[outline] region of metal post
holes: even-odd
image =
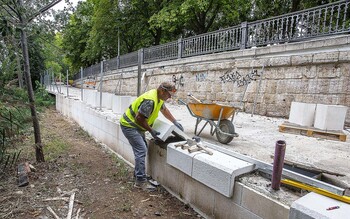
[[[69,97],[69,81],[68,72],[68,68],[67,71],[66,77],[67,79],[66,78],[67,85],[66,83],[67,89],[67,97]]]
[[[138,74],[137,89],[137,96],[140,96],[141,92],[141,80],[142,72],[141,74],[142,68],[141,69],[143,62],[143,48],[138,51]]]
[[[104,61],[101,61],[101,65],[100,72],[101,72],[100,81],[99,88],[100,86],[100,109],[102,112],[102,95],[103,97],[102,92],[102,87],[103,81],[104,71],[103,66],[104,68],[103,64],[104,66]]]
[[[273,190],[278,190],[280,189],[281,179],[284,162],[285,153],[286,147],[286,142],[282,140],[278,140],[276,143],[275,148],[274,161],[273,165],[272,180],[271,186]]]
[[[60,87],[59,91],[60,89],[59,93],[62,93],[62,89],[61,91],[62,86],[62,82],[61,71],[59,74]]]
[[[247,44],[247,38],[248,32],[247,28],[248,24],[247,22],[242,22],[241,25],[241,44],[240,49],[245,49]]]
[[[81,67],[81,101],[83,101],[83,67]]]
[[[257,98],[259,94],[260,89],[263,75],[264,70],[264,66],[263,65],[262,70],[260,76],[259,83],[258,87],[257,85],[255,100],[254,98],[254,103],[251,116],[252,117],[255,112],[256,105],[257,99]]]
[[[118,58],[120,55],[120,36],[119,23],[118,26]]]
[[[178,39],[178,59],[181,59],[182,57],[183,38],[182,37]]]

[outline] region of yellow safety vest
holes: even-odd
[[[143,131],[145,131],[145,129],[139,125],[137,123],[135,119],[136,115],[141,104],[144,100],[150,100],[154,101],[153,110],[151,114],[147,120],[148,125],[152,126],[155,120],[158,116],[158,114],[162,106],[164,101],[160,99],[158,100],[157,89],[153,89],[138,97],[129,107],[125,112],[121,118],[120,120],[120,124],[127,127],[132,127],[137,128]]]

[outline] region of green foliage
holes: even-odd
[[[118,32],[117,22],[110,22],[118,20],[117,19],[118,5],[118,1],[103,0],[99,0],[94,5],[94,11],[91,19],[92,23],[92,26],[87,44],[86,49],[82,55],[82,57],[92,63],[100,62],[102,57],[111,58],[117,56],[117,30]]]
[[[28,105],[28,97],[26,91],[17,87],[2,87],[0,90],[0,169],[3,169],[12,165],[16,164],[21,152],[15,148],[16,143],[20,142],[22,134],[31,127],[32,123],[32,119],[30,111]],[[48,92],[36,80],[37,88],[35,95],[36,99],[37,110],[41,111],[42,107],[46,107],[54,104],[55,102],[54,98],[48,94]]]
[[[66,57],[72,65],[72,72],[78,72],[81,67],[87,67],[94,63],[89,62],[87,59],[82,57],[82,54],[85,52],[89,35],[91,28],[92,22],[91,24],[91,19],[93,11],[93,4],[91,0],[84,1],[79,4],[75,13],[71,15],[69,22],[66,27],[63,33],[62,37],[62,47],[66,53]]]
[[[31,118],[29,111],[25,106],[26,98],[25,92],[21,89],[15,88],[9,89],[1,88],[0,91],[0,166],[2,170],[16,163],[20,155],[21,151],[11,147],[14,143],[18,141],[20,135],[22,130],[28,128],[28,124]]]
[[[251,2],[240,0],[236,1],[230,0],[176,0],[168,3],[157,13],[153,14],[149,21],[151,28],[157,27],[162,29],[167,32],[178,34],[181,30],[183,36],[187,36],[204,33],[227,27],[236,25],[245,20],[247,15],[251,7]]]
[[[46,90],[44,86],[42,86],[37,80],[36,83],[36,89],[35,96],[36,106],[39,106],[39,110],[41,106],[42,107],[47,107],[51,106],[55,104],[55,98],[49,94]]]

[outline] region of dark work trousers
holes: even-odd
[[[124,135],[128,140],[133,150],[135,162],[134,176],[135,176],[137,181],[145,181],[147,180],[146,175],[145,158],[147,153],[148,147],[147,143],[145,139],[145,133],[135,128],[132,128],[121,125],[121,129]]]

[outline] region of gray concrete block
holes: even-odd
[[[253,213],[262,218],[275,219],[287,219],[289,215],[289,207],[270,198],[263,194],[258,192],[253,189],[246,186],[243,186],[242,195],[242,201],[241,206]]]
[[[202,183],[227,197],[231,197],[233,192],[235,177],[240,175],[251,171],[254,169],[254,165],[231,156],[215,151],[213,151],[213,155],[209,155],[205,153],[197,154],[199,155],[194,156],[193,164],[192,177]]]
[[[152,127],[154,129],[159,132],[160,132],[160,136],[159,134],[158,136],[161,140],[166,141],[166,140],[171,134],[175,127],[175,126],[166,120],[161,118],[157,118],[159,119],[156,119]]]
[[[291,105],[290,113],[289,118],[289,122],[304,126],[312,126],[314,121],[315,115],[316,104],[305,103],[297,102],[292,102]]]
[[[349,218],[350,209],[350,205],[340,201],[324,196],[312,192],[295,201],[292,205],[290,210],[289,219],[345,219]],[[339,206],[339,209],[330,210],[326,210],[329,208],[334,206]]]
[[[121,96],[120,99],[120,110],[123,114],[124,113],[126,109],[130,106],[131,102],[131,96]]]
[[[319,129],[326,130],[343,130],[347,111],[347,107],[345,106],[337,105],[333,105],[317,104],[316,110],[315,117],[314,127]]]
[[[125,113],[121,111],[121,97],[119,96],[113,95],[112,98],[112,111],[119,114]]]
[[[188,150],[184,150],[180,147],[176,147],[175,145],[180,143],[184,143],[187,141],[182,141],[184,142],[177,142],[168,144],[167,149],[167,163],[172,166],[180,170],[186,174],[190,176],[192,175],[193,157],[202,152],[197,152],[189,153]]]
[[[102,93],[102,106],[103,108],[112,109],[112,99],[114,95],[111,93],[104,93],[106,92]]]
[[[214,211],[215,218],[226,219],[261,219],[261,217],[260,217],[241,206],[235,202],[232,202],[232,200],[217,193],[214,198],[215,200],[214,205],[215,213]],[[241,195],[241,193],[236,194],[236,190],[234,194],[233,195],[234,200],[236,197]],[[240,185],[240,188],[242,188],[242,185]]]

